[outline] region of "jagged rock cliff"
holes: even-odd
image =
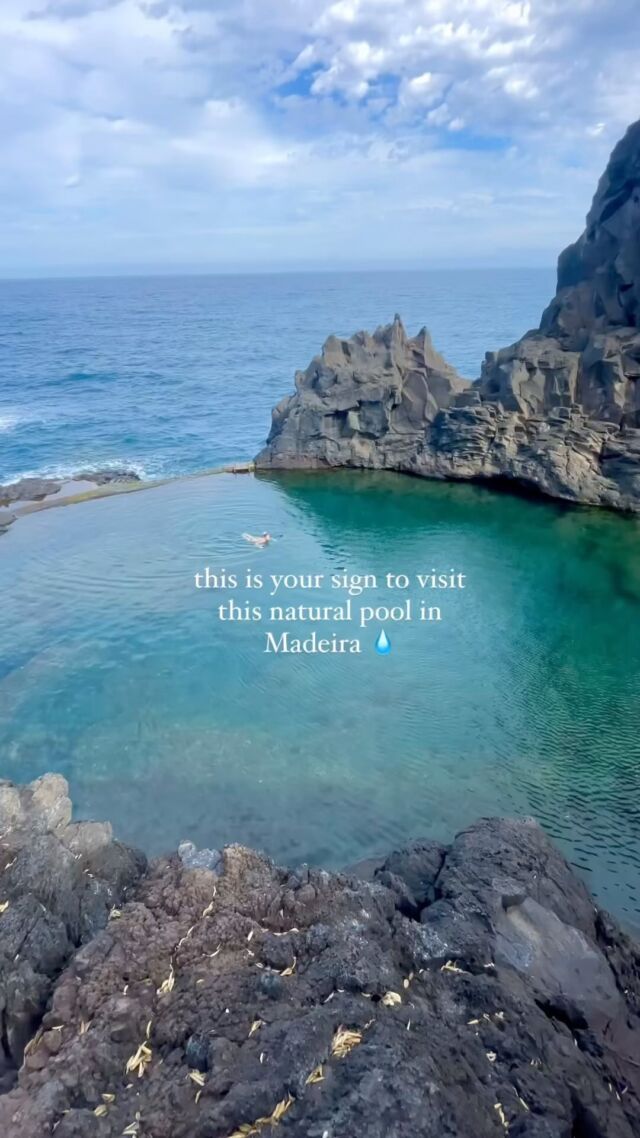
[[[377,329],[372,335],[362,331],[346,342],[332,335],[325,343],[321,356],[314,359],[305,372],[296,374],[296,394],[283,400],[273,411],[273,424],[266,450],[256,459],[258,466],[289,467],[353,466],[394,469],[407,468],[424,438],[425,424],[433,420],[441,408],[449,407],[454,396],[470,385],[434,350],[426,328],[409,340],[398,315],[392,325]]]
[[[239,845],[198,854],[189,846],[150,865],[113,842],[108,825],[72,824],[65,780],[51,776],[25,789],[0,783],[0,1028],[1,1032],[0,1133],[5,1138],[117,1138],[267,1138],[278,1124],[291,1138],[500,1138],[633,1138],[640,1133],[640,957],[637,946],[601,911],[535,822],[483,819],[444,846],[424,838],[377,862],[337,875],[304,866],[290,871]]]
[[[559,257],[557,294],[541,318],[541,326],[510,347],[486,355],[480,379],[469,385],[434,351],[426,331],[409,340],[399,319],[371,336],[361,332],[348,341],[331,337],[307,371],[296,375],[296,393],[276,406],[266,447],[255,460],[260,469],[345,466],[392,469],[439,479],[503,479],[563,499],[640,512],[640,125],[638,121],[615,148],[597,190],[582,237]]]

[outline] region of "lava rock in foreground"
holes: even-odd
[[[143,859],[119,846],[100,823],[71,824],[66,784],[55,775],[25,788],[0,783],[0,995],[4,1093],[0,1093],[0,1133],[7,1138],[146,1136],[153,1138],[244,1138],[274,1131],[309,1138],[495,1138],[506,1133],[524,1138],[632,1138],[640,1133],[640,953],[609,916],[598,910],[561,855],[533,820],[484,819],[457,836],[448,848],[424,838],[361,870],[338,875],[303,867],[292,872],[239,845],[208,853],[216,870],[185,865],[176,854],[145,867]]]
[[[352,467],[395,470],[434,479],[485,481],[525,489],[572,502],[605,506],[631,512],[640,512],[640,122],[633,124],[615,148],[595,194],[583,236],[559,257],[556,296],[542,316],[540,327],[509,347],[486,354],[480,379],[469,385],[434,350],[426,330],[409,339],[399,318],[371,336],[362,332],[345,341],[331,336],[306,371],[296,374],[296,392],[275,407],[268,442],[256,459],[257,469]]]

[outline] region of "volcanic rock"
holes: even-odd
[[[256,468],[322,468],[340,466],[396,470],[435,479],[492,481],[566,500],[640,512],[640,124],[636,122],[616,146],[597,189],[583,235],[559,256],[556,296],[542,316],[540,327],[510,347],[486,354],[480,378],[468,385],[434,350],[425,330],[410,340],[399,319],[370,336],[362,331],[347,341],[331,337],[306,371],[296,374],[296,393],[277,404],[265,449],[256,457]]]
[[[155,1138],[251,1138],[281,1125],[283,1134],[311,1138],[365,1135],[369,1138],[497,1138],[507,1132],[520,1138],[633,1138],[640,1133],[640,953],[609,915],[597,909],[584,886],[533,820],[484,819],[464,831],[446,848],[423,838],[361,872],[333,874],[303,866],[292,872],[241,846],[226,847],[215,870],[186,866],[178,855],[159,859],[143,874],[140,859],[114,844],[108,826],[69,823],[66,787],[2,785],[0,797],[8,861],[0,880],[8,905],[0,916],[0,963],[5,1080],[0,1091],[0,1133],[7,1138],[151,1136]]]

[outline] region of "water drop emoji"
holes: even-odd
[[[375,644],[375,648],[378,653],[382,655],[388,654],[391,650],[391,643],[383,628],[377,638]]]

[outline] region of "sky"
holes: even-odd
[[[599,175],[615,142],[640,112],[640,50],[636,0],[286,0],[0,0],[0,212],[0,276],[64,273],[471,266],[552,265],[560,249],[579,234]]]

